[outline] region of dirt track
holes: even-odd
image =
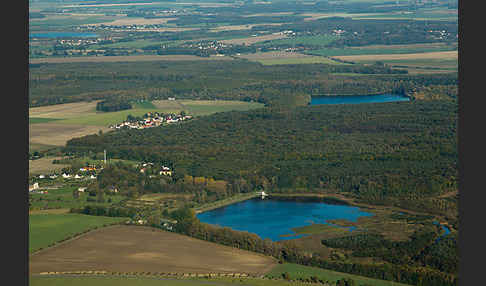
[[[92,232],[73,240],[31,256],[29,263],[29,270],[31,274],[49,272],[102,270],[120,272],[148,272],[211,273],[238,273],[261,274],[266,272],[276,265],[275,259],[254,253],[200,240],[177,234],[147,227],[137,226],[113,226]]]

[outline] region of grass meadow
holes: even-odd
[[[125,221],[127,218],[119,218],[95,216],[91,216],[80,214],[33,214],[29,215],[29,253],[33,252],[79,233],[113,223]]]
[[[353,279],[356,283],[356,285],[360,285],[387,286],[408,286],[406,284],[390,281],[376,279],[350,274],[333,271],[315,267],[306,266],[290,263],[283,263],[285,264],[280,264],[273,268],[266,276],[270,278],[282,278],[282,274],[287,272],[291,279],[308,278],[314,276],[325,281],[329,281],[334,283],[338,280],[345,278],[349,278]]]

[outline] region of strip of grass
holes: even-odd
[[[360,55],[388,54],[403,54],[424,53],[431,52],[452,51],[457,49],[452,46],[438,46],[436,47],[408,47],[398,48],[394,47],[386,48],[364,48],[366,47],[358,48],[326,48],[315,50],[308,52],[308,54],[323,56],[337,56]]]
[[[335,65],[342,65],[346,63],[342,63],[323,57],[301,57],[299,58],[288,58],[266,59],[256,59],[251,61],[255,61],[259,62],[264,65],[273,65],[294,64],[310,64],[319,63]]]
[[[356,283],[356,285],[365,285],[363,284],[378,286],[408,286],[406,284],[383,280],[376,279],[350,274],[333,271],[320,268],[306,266],[290,263],[286,263],[278,265],[269,272],[266,276],[270,278],[281,278],[283,273],[289,273],[290,279],[309,278],[313,275],[319,279],[335,283],[338,280],[345,278],[349,278],[353,279]]]
[[[43,123],[59,120],[61,119],[49,118],[37,118],[33,117],[32,119],[30,116],[29,120],[29,124]]]
[[[29,253],[30,253],[58,242],[79,233],[106,225],[124,221],[127,219],[125,218],[104,217],[98,216],[91,216],[79,214],[34,214],[29,216]]]
[[[105,201],[104,203],[98,202],[88,202],[89,194],[82,191],[77,199],[73,198],[73,191],[78,189],[78,187],[65,187],[58,189],[49,189],[47,194],[31,194],[32,200],[30,209],[34,210],[39,209],[50,209],[65,208],[69,209],[74,208],[82,208],[86,205],[92,205],[107,206],[113,203],[117,203],[126,198],[125,196],[119,195],[107,195],[104,197]],[[95,197],[91,197],[92,199],[96,199]]]
[[[318,35],[314,36],[304,36],[294,37],[282,39],[268,41],[264,43],[265,46],[286,45],[301,45],[299,44],[308,45],[324,46],[326,45],[337,39],[339,37],[332,35]]]

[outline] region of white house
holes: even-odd
[[[37,182],[33,184],[34,185],[29,186],[29,192],[39,189],[39,185]]]
[[[40,180],[41,179],[45,178],[45,176],[41,174],[42,175],[39,175]]]
[[[79,189],[78,187],[78,192],[85,192],[87,188],[88,187],[80,187]]]
[[[72,176],[69,174],[63,173],[62,176],[64,178],[69,178]]]
[[[51,175],[50,178],[53,179],[57,178],[57,175],[53,174],[55,175]]]
[[[81,176],[77,174],[76,174],[74,178],[79,179],[79,178],[83,178],[83,176]]]
[[[90,179],[96,179],[96,176],[92,175],[91,174]]]

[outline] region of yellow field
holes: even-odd
[[[67,167],[70,165],[56,164],[52,164],[53,159],[59,159],[62,157],[44,157],[39,159],[33,160],[29,160],[29,174],[38,174],[49,173],[53,171],[56,171],[60,170],[65,167]]]
[[[258,26],[279,26],[283,24],[281,23],[261,23],[259,24],[254,24],[238,25],[234,25],[220,26],[213,28],[210,29],[211,32],[230,31],[233,30],[248,30]]]
[[[264,41],[280,39],[288,37],[286,35],[276,34],[271,34],[269,35],[265,35],[252,37],[235,39],[225,40],[221,40],[222,43],[240,45],[247,44],[245,45],[250,45],[255,43]]]
[[[52,58],[43,58],[29,59],[29,63],[57,63],[80,62],[127,62],[150,61],[196,61],[219,60],[232,60],[231,57],[222,56],[200,57],[192,55],[135,55],[131,56],[94,56],[74,57]]]
[[[114,21],[100,23],[92,24],[88,24],[91,26],[97,26],[101,25],[112,26],[135,25],[150,25],[161,24],[165,24],[170,20],[174,20],[178,18],[173,17],[148,19],[140,17],[122,17],[124,18],[114,20]]]
[[[309,64],[313,63],[336,64],[342,64],[326,57],[309,55],[293,52],[276,51],[274,52],[265,52],[261,53],[249,54],[239,56],[240,58],[244,58],[253,61],[259,62],[264,65],[292,64]]]
[[[342,60],[358,62],[367,61],[396,60],[406,60],[415,59],[413,60],[421,59],[419,60],[428,59],[442,59],[440,60],[449,59],[458,59],[458,51],[444,51],[442,52],[415,53],[411,54],[389,54],[367,55],[340,56],[333,57]]]

